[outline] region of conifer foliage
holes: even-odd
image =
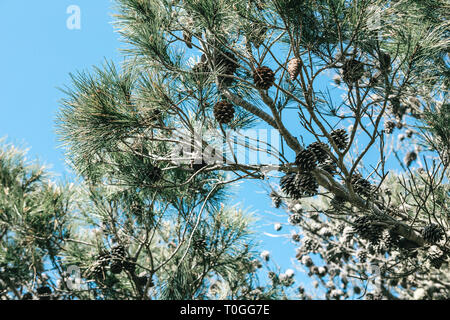
[[[147,260],[135,260],[139,272],[147,271],[148,281],[144,289],[133,273],[128,275],[143,295],[154,277],[166,284],[158,290],[164,298],[197,297],[208,274],[197,274],[200,265],[206,270],[218,256],[221,241],[233,248],[233,252],[242,252],[241,242],[226,242],[226,211],[217,209],[228,184],[252,178],[280,185],[280,195],[288,210],[307,201],[327,202],[328,208],[307,212],[316,223],[325,215],[342,226],[322,230],[320,236],[331,239],[340,230],[364,243],[372,243],[367,260],[374,256],[385,232],[391,233],[391,243],[400,244],[401,268],[432,253],[430,245],[438,246],[440,259],[448,253],[448,138],[448,26],[445,21],[445,0],[418,1],[342,0],[320,1],[273,0],[267,1],[227,0],[117,0],[118,8],[115,25],[127,46],[127,59],[119,71],[110,62],[92,72],[74,75],[58,117],[59,133],[67,148],[70,161],[91,187],[89,198],[95,200],[99,226],[104,234],[101,242],[109,251],[113,235],[135,258],[144,251]],[[241,131],[260,126],[276,131],[280,136],[280,148],[271,147],[264,150]],[[281,162],[275,168],[265,163],[246,163],[231,144],[230,133],[238,135],[235,140],[245,151],[272,154]],[[309,269],[310,276],[324,277],[334,268],[314,268],[305,253],[319,251],[321,241],[307,238],[299,258]],[[163,239],[176,250],[162,253],[158,264],[150,257],[160,249],[129,243],[144,234],[149,242]],[[190,162],[219,145],[227,146],[219,152],[227,161],[213,161],[201,170],[194,170]],[[243,252],[240,259],[228,256],[221,258],[234,263],[233,267],[215,271],[229,280],[239,275],[226,273],[249,265]],[[322,256],[350,261],[357,253],[332,247]],[[116,279],[127,273],[116,268],[117,274],[107,272],[104,287],[125,286]],[[241,239],[243,217],[236,221],[227,221],[237,233],[233,239]],[[331,286],[327,298],[342,298],[346,294]],[[206,234],[205,244],[192,249],[193,240]],[[170,272],[164,258],[177,262],[177,272]],[[314,229],[302,220],[298,224],[303,230]],[[385,254],[393,259],[397,253],[386,247]],[[179,232],[173,239],[160,230]],[[213,132],[212,136],[195,138],[199,133]],[[135,196],[133,207],[143,209],[131,210],[130,194]],[[272,283],[279,283],[281,278],[272,274]],[[305,288],[298,288],[299,295],[306,297]],[[199,248],[210,252],[198,257]],[[414,156],[407,153],[414,144]],[[388,288],[383,297],[392,297]],[[186,142],[182,138],[187,136],[194,140]],[[381,296],[371,292],[372,299]],[[194,281],[196,286],[183,286]]]
[[[253,261],[259,260],[252,248],[252,239],[250,235],[250,217],[235,208],[214,209],[217,200],[211,198],[209,203],[199,201],[209,209],[196,208],[196,200],[185,196],[183,208],[177,209],[175,201],[182,190],[144,192],[118,187],[115,191],[107,190],[112,184],[94,186],[88,183],[76,186],[58,185],[51,180],[43,167],[25,160],[25,152],[3,143],[0,148],[0,181],[1,185],[0,202],[0,299],[42,300],[101,299],[202,299],[206,298],[227,299],[242,299],[252,297],[248,294],[256,289],[257,276]],[[252,298],[269,299],[283,296],[284,285],[280,284],[273,285],[260,286]],[[182,210],[186,210],[198,225],[192,233],[188,233]]]

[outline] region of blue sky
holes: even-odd
[[[0,80],[0,137],[7,136],[9,142],[30,148],[29,158],[37,157],[62,178],[67,178],[71,175],[64,163],[64,157],[56,137],[54,120],[59,101],[64,94],[58,89],[70,83],[69,73],[90,68],[94,65],[100,65],[105,58],[120,63],[121,59],[119,49],[121,45],[111,23],[113,19],[111,15],[113,3],[108,0],[57,0],[45,0],[41,1],[0,1],[0,26],[3,45],[0,51],[0,69],[2,73]],[[274,221],[287,222],[287,213],[281,210],[277,212],[271,207],[271,202],[260,182],[251,181],[241,185],[231,203],[238,203],[263,217],[257,225],[261,227],[258,232],[263,243],[262,248],[271,251],[275,260],[281,267],[281,272],[291,267],[291,260],[294,256],[294,246],[289,244],[289,240],[285,238],[271,238],[263,235],[264,231],[274,233],[273,226]],[[81,10],[81,30],[69,30],[65,24],[69,16],[66,11],[70,5],[78,5]],[[284,228],[282,233],[290,233]],[[274,213],[282,218],[277,219]]]
[[[58,0],[48,0],[44,1],[0,1],[0,23],[3,45],[0,51],[0,69],[3,75],[0,79],[0,136],[8,135],[11,142],[24,143],[31,148],[30,155],[39,157],[47,163],[52,165],[56,172],[65,173],[62,151],[58,148],[54,128],[55,111],[58,107],[58,100],[62,98],[62,94],[57,88],[69,83],[69,73],[101,63],[105,56],[116,61],[119,57],[117,37],[110,23],[112,19],[109,15],[111,4],[108,0],[87,1],[83,0],[70,1]],[[69,16],[66,12],[67,6],[77,4],[82,10],[81,30],[69,30],[66,26],[66,21]]]

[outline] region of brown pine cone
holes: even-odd
[[[223,100],[218,102],[217,102],[215,106],[214,107],[214,116],[217,121],[218,122],[222,124],[229,124],[232,120],[234,116],[234,112],[235,112],[233,105],[227,101]]]
[[[274,84],[275,80],[275,74],[270,68],[266,66],[263,66],[256,69],[254,75],[253,74],[254,82],[255,86],[259,89],[267,90]]]

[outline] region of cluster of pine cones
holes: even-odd
[[[328,172],[333,175],[337,173],[337,165],[329,158],[330,149],[328,145],[322,142],[314,142],[305,149],[299,152],[296,157],[295,163],[300,172],[296,173],[290,173],[281,178],[280,184],[282,189],[285,194],[295,199],[299,199],[305,196],[313,196],[317,194],[318,190],[318,184],[316,180],[312,175],[312,171],[318,167]],[[330,135],[335,145],[341,150],[343,150],[347,147],[349,138],[345,129],[339,129],[332,132]]]
[[[37,288],[35,293],[38,300],[51,300],[55,298],[53,297],[52,296],[52,291],[50,287],[46,285],[42,285],[38,287]],[[33,300],[33,295],[31,292],[27,292],[23,294],[21,300]]]
[[[354,220],[353,231],[358,234],[362,238],[368,240],[371,244],[378,244],[383,234],[384,228],[376,224],[376,220],[374,217],[365,215],[367,216],[362,216],[358,217]]]
[[[52,292],[51,288],[45,285],[41,286],[36,289],[36,295],[39,300],[52,300]],[[24,294],[23,295],[21,299],[22,300],[33,300],[33,294],[30,292],[28,292]]]
[[[353,174],[350,180],[350,184],[352,185],[353,189],[354,192],[359,195],[367,198],[371,196],[375,190],[374,189],[374,188],[369,181],[363,178],[362,177],[359,173],[354,173],[356,174]]]
[[[233,53],[228,52],[218,54],[215,63],[220,72],[219,82],[223,82],[229,85],[234,81],[232,77],[238,68],[237,60]],[[273,70],[266,66],[260,66],[254,70],[253,77],[253,81],[256,88],[260,90],[267,90],[272,87],[275,81],[275,74]],[[234,106],[228,101],[223,99],[218,101],[214,107],[214,116],[218,123],[223,124],[229,124],[232,120],[234,116]],[[293,58],[288,65],[288,71],[293,82],[300,72],[302,66],[301,59]],[[210,72],[209,66],[205,55],[202,55],[201,61],[193,69],[194,73],[201,75]]]
[[[233,83],[233,76],[239,67],[236,56],[231,51],[218,51],[213,56],[213,61],[209,61],[204,53],[201,57],[201,61],[193,67],[193,76],[200,82],[214,69],[220,73],[218,78],[219,82],[229,85]],[[258,89],[263,90],[267,90],[275,83],[275,73],[268,66],[262,66],[255,69],[253,75],[254,86]],[[214,105],[214,116],[217,122],[221,124],[230,124],[234,117],[235,110],[233,105],[225,99],[221,99]],[[291,69],[295,67],[298,71],[300,67],[300,64],[291,63]]]
[[[362,238],[368,240],[371,244],[376,245],[380,244],[382,238],[387,248],[397,248],[409,251],[418,247],[418,245],[411,241],[398,235],[395,230],[395,228],[390,230],[385,235],[385,227],[384,227],[377,223],[377,219],[373,216],[366,215],[355,218],[353,225],[353,231],[358,234]],[[445,233],[442,227],[436,224],[432,223],[425,226],[422,230],[421,234],[424,240],[429,244],[435,244],[441,241],[444,237]]]
[[[97,279],[106,279],[106,273],[109,266],[109,271],[113,274],[119,274],[123,271],[126,270],[134,274],[136,268],[136,264],[132,259],[128,257],[125,247],[116,243],[112,248],[110,253],[106,252],[99,254],[91,271],[92,276]]]

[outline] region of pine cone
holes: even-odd
[[[279,194],[274,191],[272,191],[270,195],[271,198],[275,208],[279,209],[282,203],[282,199]]]
[[[207,242],[205,238],[202,235],[201,237],[194,240],[192,244],[194,250],[202,252],[206,250],[207,246]]]
[[[328,271],[328,270],[327,266],[322,266],[324,267],[319,267],[318,273],[320,277],[323,277],[327,275]]]
[[[102,253],[98,255],[96,261],[100,266],[105,267],[109,265],[111,258],[110,254],[106,253]]]
[[[407,167],[411,167],[410,166],[417,158],[417,153],[413,151],[411,151],[406,154],[404,158],[404,161]]]
[[[382,52],[380,52],[379,57],[379,62],[380,70],[387,73],[388,72],[391,70],[391,57],[388,53]]]
[[[123,265],[127,255],[126,250],[122,245],[118,244],[114,246],[113,247],[111,251],[111,256],[110,271],[114,274],[118,274],[122,272],[123,270]]]
[[[393,97],[391,98],[390,99],[390,110],[395,117],[400,121],[398,121],[401,125],[401,121],[403,117],[406,112],[406,107],[405,105],[401,103],[401,101],[399,97]],[[400,130],[401,128],[401,127],[399,128]],[[397,126],[398,127],[398,123]]]
[[[299,74],[301,70],[302,64],[301,60],[297,58],[294,58],[290,60],[288,64],[288,72],[290,76],[291,81],[294,81],[297,77]]]
[[[392,121],[389,120],[385,122],[384,129],[386,134],[392,134],[396,126],[396,123]]]
[[[24,294],[23,295],[21,300],[31,300],[33,299],[33,295],[29,292],[28,292]]]
[[[348,84],[352,84],[360,80],[362,77],[364,73],[364,64],[361,62],[355,59],[348,59],[350,60],[346,60],[343,66],[343,77],[344,81]]]
[[[354,174],[352,177],[350,182],[352,185],[355,193],[361,196],[367,197],[371,196],[373,189],[371,184],[359,174]]]
[[[51,291],[50,287],[47,286],[43,286],[36,289],[36,290],[39,300],[50,300],[51,298],[52,291]]]
[[[220,74],[227,75],[225,76],[219,76],[219,82],[223,82],[227,84],[231,84],[233,80],[232,76],[234,75],[239,65],[237,63],[237,59],[235,55],[231,52],[227,51],[223,52],[221,52],[217,54],[215,59],[216,63],[216,67]]]
[[[91,270],[91,271],[89,275],[91,277],[94,279],[102,281],[105,280],[106,276],[105,268],[99,263],[97,261]]]
[[[375,220],[371,217],[367,216],[363,216],[355,219],[353,229],[356,233],[360,235],[361,238],[365,239],[374,244],[377,244],[380,240],[384,229],[380,226],[374,224]]]
[[[150,185],[151,184],[158,182],[162,177],[162,171],[159,167],[151,165],[150,165],[148,169],[147,176],[147,181]]]
[[[335,210],[338,212],[342,210],[344,208],[346,201],[345,199],[339,196],[335,195],[331,201],[330,204],[334,210]]]
[[[299,173],[297,174],[288,174],[281,178],[280,184],[282,189],[285,194],[294,199],[299,199],[303,197],[307,197],[316,195],[318,191],[318,185],[314,177],[309,174]]]
[[[327,159],[322,165],[318,166],[323,170],[327,172],[332,175],[336,175],[337,173],[337,164],[333,161],[331,159]]]
[[[123,270],[123,265],[122,260],[118,259],[113,259],[110,265],[110,269],[111,273],[116,274],[120,274]]]
[[[348,144],[349,140],[349,138],[346,130],[344,129],[339,129],[332,131],[330,135],[332,139],[340,151],[341,150],[345,150]]]
[[[318,191],[318,185],[314,177],[309,174],[300,173],[296,174],[288,174],[281,178],[280,184],[283,192],[294,199],[299,199],[306,196],[307,197],[316,195]]]
[[[313,196],[317,194],[319,186],[317,182],[314,177],[310,174],[304,173],[301,173],[297,174],[298,185],[300,190],[302,190],[304,195],[307,196]]]
[[[431,266],[439,270],[446,261],[446,256],[444,255],[431,255],[430,258],[430,262]]]
[[[291,173],[286,175],[281,178],[280,183],[281,188],[284,193],[290,197],[294,198],[295,199],[299,199],[302,197],[303,193],[301,189],[299,188],[297,179],[296,178],[296,174]]]
[[[397,233],[392,230],[388,232],[388,234],[385,239],[385,243],[387,248],[390,249],[394,248],[398,248],[400,239],[400,237]]]
[[[318,243],[311,239],[305,239],[305,241],[303,241],[303,247],[306,253],[307,252],[313,252],[317,250],[320,246]],[[315,264],[310,263],[309,259],[307,258],[305,259],[307,263],[304,264],[308,267],[309,267]]]
[[[405,133],[407,137],[407,138],[411,138],[413,136],[414,132],[413,130],[409,129],[405,131]]]
[[[232,104],[224,100],[217,102],[215,106],[214,107],[214,115],[217,122],[221,124],[228,124],[233,120],[234,116],[234,111],[235,113],[234,107]]]
[[[327,150],[329,150],[329,146],[326,144],[322,142],[314,142],[307,147],[307,149],[313,152],[319,164],[322,164],[329,158]]]
[[[192,49],[192,34],[190,32],[184,31],[183,32],[183,38],[186,45],[189,49]]]
[[[124,246],[119,244],[116,244],[112,246],[112,248],[111,252],[112,256],[114,256],[124,258],[126,255],[126,250]]]
[[[122,265],[123,269],[124,269],[130,272],[130,273],[134,273],[136,269],[136,264],[134,260],[130,259],[127,259],[123,261]]]
[[[422,232],[422,236],[426,242],[433,244],[437,243],[443,239],[445,233],[443,229],[439,225],[432,223],[423,228]]]
[[[302,172],[310,172],[316,168],[317,164],[317,159],[314,152],[312,150],[308,149],[304,149],[297,154],[295,161],[296,164]]]
[[[260,89],[267,90],[274,84],[275,80],[275,74],[270,68],[266,66],[263,66],[256,69],[254,74],[253,77],[256,88]]]

